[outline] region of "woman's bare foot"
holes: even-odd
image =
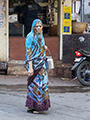
[[[33,113],[38,114],[42,113],[40,112],[42,111],[38,111],[34,109],[33,108]]]
[[[33,111],[34,114],[40,114],[42,112],[38,111]]]

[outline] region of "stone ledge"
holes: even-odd
[[[68,78],[72,78],[72,74],[71,69],[72,65],[70,64],[63,64],[62,61],[54,61],[55,68],[50,70],[48,70],[48,75],[51,77],[59,77]],[[12,60],[14,61],[9,61],[8,64],[8,74],[11,75],[28,75],[27,72],[24,67],[24,61],[16,61]]]

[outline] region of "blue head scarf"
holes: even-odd
[[[43,24],[41,20],[39,19],[35,19],[32,24],[31,31],[33,31],[33,28],[36,24],[38,20],[42,25],[43,27]]]

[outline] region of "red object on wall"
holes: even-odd
[[[9,60],[25,60],[26,49],[25,46],[25,37],[10,37],[9,40]],[[47,45],[51,52],[51,54],[54,60],[58,60],[59,58],[59,37],[57,36],[51,36],[49,37],[44,37],[46,45]],[[48,56],[48,53],[47,54]]]

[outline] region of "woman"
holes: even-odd
[[[46,52],[45,52],[47,48],[47,46],[45,46],[44,40],[42,32],[43,25],[41,20],[37,19],[35,19],[32,24],[31,32],[27,35],[26,40],[26,53],[25,68],[27,69],[29,77],[28,78],[27,83],[28,81],[27,88],[27,92],[26,107],[28,107],[28,108],[27,112],[38,113],[39,111],[43,111],[48,110],[48,109],[50,106],[49,90],[47,86],[47,81],[48,81],[46,68],[45,66],[45,62]]]

